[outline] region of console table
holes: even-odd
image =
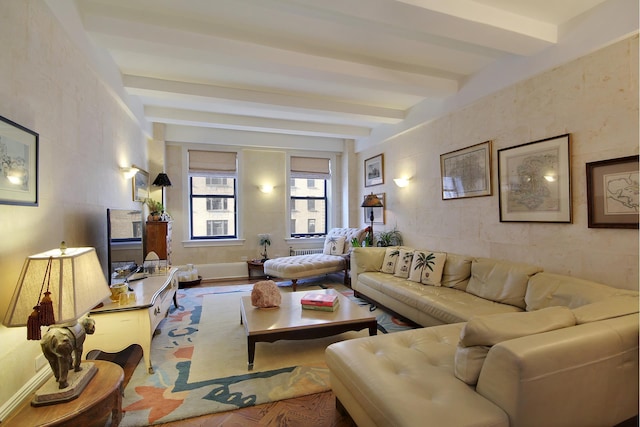
[[[91,335],[86,335],[83,354],[85,360],[87,353],[93,350],[99,350],[110,353],[120,352],[134,343],[142,347],[144,360],[149,373],[154,373],[151,362],[151,342],[154,332],[161,320],[166,317],[172,300],[176,308],[178,307],[176,293],[178,289],[177,268],[172,268],[167,275],[154,275],[141,280],[129,283],[136,297],[136,301],[122,305],[108,298],[103,301],[101,306],[92,310],[89,315],[95,320],[95,333]]]
[[[105,361],[95,360],[94,363],[98,370],[79,397],[71,401],[47,406],[34,407],[29,404],[28,399],[0,425],[7,426],[82,426],[94,425],[97,420],[105,419],[110,413],[112,427],[118,426],[122,417],[122,386],[124,375],[122,368],[116,364]]]

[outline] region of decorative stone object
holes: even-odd
[[[251,296],[252,305],[259,308],[270,308],[279,306],[281,302],[281,295],[275,282],[271,280],[267,280],[265,281],[260,281],[255,284],[252,291]]]

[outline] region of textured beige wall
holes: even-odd
[[[131,199],[131,181],[123,178],[118,166],[136,164],[142,166],[147,164],[146,141],[139,127],[103,85],[76,47],[69,40],[42,0],[0,1],[0,43],[3,47],[3,58],[0,62],[0,114],[40,134],[39,161],[39,207],[0,205],[0,317],[4,315],[26,256],[57,247],[62,239],[72,246],[95,246],[102,261],[106,267],[106,207],[140,207]],[[4,403],[35,374],[35,358],[42,353],[38,341],[26,341],[26,328],[6,328],[0,325],[0,406]]]
[[[377,187],[361,188],[363,192],[387,192],[387,228],[397,224],[407,244],[446,251],[533,263],[544,267],[546,271],[577,276],[622,288],[638,289],[638,230],[588,229],[587,222],[585,163],[638,154],[638,40],[636,36],[491,95],[459,111],[409,131],[374,149],[359,153],[361,161],[383,151],[385,158],[385,184]],[[497,150],[559,135],[570,132],[572,138],[571,153],[573,216],[573,224],[500,223],[497,172]],[[443,201],[441,197],[439,155],[478,143],[493,140],[493,196]],[[391,179],[402,175],[413,176],[409,187],[397,188]]]

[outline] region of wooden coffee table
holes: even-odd
[[[248,369],[253,370],[256,342],[274,342],[280,340],[299,340],[319,338],[335,335],[349,331],[357,331],[368,328],[370,336],[377,334],[377,325],[376,318],[366,309],[357,305],[341,294],[331,289],[312,292],[336,293],[340,300],[338,308],[333,312],[302,309],[300,301],[303,296],[310,291],[305,291],[289,293],[282,293],[282,301],[280,307],[264,309],[253,307],[251,301],[251,296],[241,297],[241,323],[244,325],[247,337],[248,359]]]

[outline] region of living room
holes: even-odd
[[[31,1],[2,3],[0,10],[5,18],[0,33],[7,50],[0,72],[1,115],[39,134],[38,206],[0,205],[2,240],[0,247],[0,314],[4,317],[26,256],[57,247],[62,240],[72,246],[94,246],[106,270],[107,242],[105,218],[106,208],[140,208],[141,204],[131,199],[131,180],[124,177],[119,167],[141,165],[152,177],[165,170],[174,184],[163,192],[174,223],[173,264],[219,265],[242,263],[243,257],[259,257],[259,233],[271,233],[270,256],[287,255],[291,242],[287,233],[286,172],[289,156],[301,153],[330,157],[334,168],[330,222],[334,226],[366,226],[361,201],[370,192],[385,193],[385,224],[375,226],[376,230],[398,227],[408,245],[426,242],[441,250],[539,264],[549,272],[568,274],[625,289],[638,289],[638,230],[588,227],[588,217],[585,163],[638,155],[638,27],[629,33],[622,23],[629,15],[637,22],[637,3],[615,0],[601,19],[609,25],[580,57],[568,57],[547,68],[537,68],[546,58],[528,58],[520,64],[512,64],[513,78],[506,74],[500,85],[486,81],[471,82],[461,93],[440,106],[441,113],[431,120],[421,120],[417,110],[400,124],[388,127],[376,144],[364,145],[350,139],[339,143],[321,138],[273,135],[250,138],[230,131],[219,132],[214,143],[181,140],[159,123],[145,129],[138,119],[142,112],[124,106],[128,97],[123,87],[112,84],[121,78],[117,69],[94,70],[101,58],[89,58],[70,37],[52,9],[55,2]],[[565,134],[571,137],[571,185],[572,217],[570,223],[500,222],[497,150]],[[244,196],[240,208],[241,240],[200,246],[188,242],[186,151],[194,147],[216,150],[238,150],[242,172],[239,190]],[[492,195],[443,201],[441,190],[440,155],[492,140]],[[4,344],[0,350],[1,403],[15,399],[35,375],[34,361],[40,354],[40,345],[25,339],[24,328],[1,328],[0,335]],[[384,183],[366,188],[364,180],[364,161],[384,154]],[[497,88],[474,100],[474,89],[493,85]],[[273,193],[261,193],[257,187],[267,181],[274,187]],[[397,187],[392,178],[410,178],[408,187]],[[533,69],[531,76],[521,80],[516,70]],[[150,196],[159,200],[162,191],[155,188]],[[551,51],[548,56],[564,54]],[[60,2],[60,9],[70,5]]]

